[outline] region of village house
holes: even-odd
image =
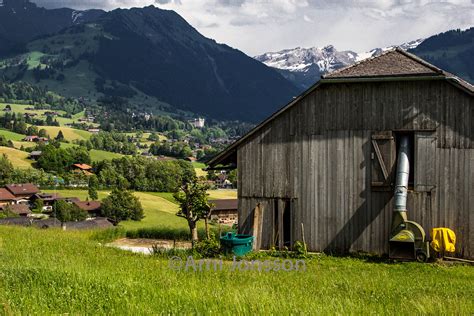
[[[195,128],[204,128],[205,126],[205,119],[203,118],[199,118],[191,120],[188,121],[190,125],[191,125]]]
[[[215,222],[220,224],[231,225],[237,224],[238,214],[238,199],[220,199],[218,200],[211,200],[207,201],[212,205],[210,219]]]
[[[8,205],[13,204],[16,198],[15,197],[12,193],[5,188],[0,188],[0,206]]]
[[[36,201],[41,200],[43,204],[43,211],[48,212],[52,212],[54,203],[58,200],[63,200],[64,198],[58,194],[54,193],[37,193],[30,198],[30,203],[33,207],[36,203]]]
[[[29,159],[37,161],[41,156],[42,155],[42,151],[32,151],[29,155],[28,157]]]
[[[38,141],[38,138],[40,137],[33,135],[31,136],[25,136],[27,137],[23,138],[23,141],[28,142],[33,142]]]
[[[101,210],[101,202],[99,201],[74,201],[73,203],[82,210],[88,213],[90,217],[95,217],[100,216]]]
[[[93,167],[89,165],[85,164],[75,164],[72,166],[73,172],[80,173],[82,173],[88,176],[92,175],[93,174],[92,171]]]
[[[39,188],[35,185],[30,183],[25,183],[27,184],[14,184],[6,185],[5,187],[9,192],[15,196],[15,204],[28,204],[31,197],[40,192]]]
[[[474,87],[461,79],[438,68],[409,53],[396,49],[324,76],[319,82],[256,127],[209,162],[211,168],[238,168],[239,232],[256,236],[256,248],[291,247],[297,241],[305,240],[309,251],[388,253],[394,209],[394,185],[401,145],[409,158],[407,217],[421,226],[428,235],[432,228],[447,227],[456,233],[456,256],[474,257],[474,128]]]
[[[26,136],[23,140],[23,141],[28,142],[49,142],[49,139],[46,137],[41,137],[33,135],[31,136]]]
[[[32,212],[29,206],[25,204],[14,204],[10,205],[0,205],[0,212],[5,212],[13,214],[18,216],[25,217],[26,217],[32,214]]]

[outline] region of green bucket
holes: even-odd
[[[220,241],[222,250],[227,254],[233,254],[236,256],[243,256],[252,250],[254,237],[249,235],[242,235],[236,234],[232,232],[228,232],[228,233],[220,237]]]

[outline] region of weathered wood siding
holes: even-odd
[[[415,189],[409,193],[409,218],[420,223],[428,233],[434,227],[449,227],[457,233],[457,254],[467,257],[474,257],[474,98],[445,81],[407,81],[401,82],[347,83],[324,84],[268,124],[239,147],[237,153],[239,184],[239,224],[242,231],[250,232],[252,225],[252,211],[259,202],[264,209],[261,246],[265,248],[274,244],[274,204],[280,199],[290,199],[292,204],[292,241],[301,240],[301,222],[304,226],[306,243],[312,251],[364,251],[382,253],[388,252],[388,238],[392,214],[392,190],[377,190],[372,186],[373,158],[372,134],[382,131],[415,131]]]

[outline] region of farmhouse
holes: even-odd
[[[42,211],[50,212],[53,210],[53,206],[56,201],[60,200],[64,200],[66,198],[64,198],[58,194],[54,193],[37,193],[30,198],[30,203],[34,205],[35,205],[36,201],[40,200],[43,204],[43,208]]]
[[[209,203],[213,205],[211,209],[211,220],[221,224],[232,225],[237,223],[238,215],[238,199],[220,199],[218,200],[209,200]]]
[[[448,227],[456,233],[456,255],[474,258],[474,86],[404,51],[397,49],[324,76],[322,80],[266,120],[209,162],[211,168],[238,168],[239,232],[256,235],[256,248],[292,246],[296,240],[305,240],[310,251],[342,252],[363,251],[382,254],[388,253],[394,209],[394,185],[401,140],[406,140],[405,147],[409,155],[407,218],[418,223],[429,233],[433,227]]]
[[[37,161],[41,156],[42,155],[42,151],[32,151],[29,155],[29,159]]]
[[[91,217],[99,216],[101,212],[101,202],[99,201],[74,201],[73,203],[80,209],[88,213]]]
[[[12,204],[15,199],[15,197],[11,192],[4,188],[0,188],[0,206]]]
[[[14,184],[6,185],[5,187],[8,191],[14,195],[17,200],[22,199],[29,200],[31,197],[40,192],[37,186],[33,184],[29,183],[25,183],[27,184]]]
[[[19,216],[26,217],[32,213],[28,205],[22,204],[15,204],[11,205],[4,205],[0,206],[0,211],[12,213]]]
[[[72,166],[73,172],[78,173],[83,173],[83,174],[88,176],[92,175],[92,172],[91,172],[93,168],[92,166],[85,164],[75,164]]]

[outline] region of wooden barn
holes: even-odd
[[[427,232],[436,227],[449,227],[457,234],[456,255],[474,258],[474,86],[402,50],[396,49],[382,55],[326,75],[315,85],[256,127],[209,162],[211,169],[238,167],[239,231],[256,235],[257,248],[292,246],[295,241],[304,239],[311,251],[342,252],[362,251],[381,254],[387,253],[393,211],[394,179],[399,138],[408,136],[412,153],[408,190],[408,218],[419,223]]]

